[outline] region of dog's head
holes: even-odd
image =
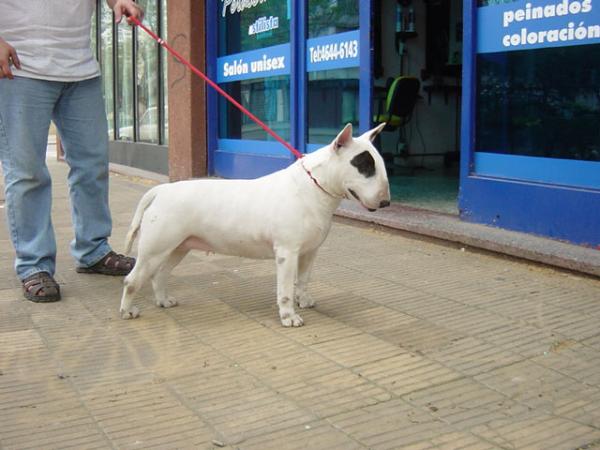
[[[390,192],[388,179],[383,159],[372,143],[386,124],[382,124],[368,131],[359,137],[352,138],[352,124],[347,124],[330,145],[335,153],[337,176],[345,195],[349,198],[353,198],[369,211],[373,211],[379,208],[389,206],[390,202]]]

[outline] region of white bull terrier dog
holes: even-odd
[[[331,144],[305,156],[283,170],[252,180],[189,180],[156,186],[146,193],[139,203],[127,235],[126,252],[130,252],[134,240],[139,231],[138,255],[134,270],[124,279],[124,289],[120,308],[121,316],[126,319],[138,317],[139,311],[132,303],[134,294],[151,279],[157,305],[170,308],[178,303],[167,296],[166,287],[168,275],[191,249],[258,259],[275,258],[277,270],[277,301],[282,325],[286,327],[303,325],[303,320],[294,310],[295,303],[301,308],[313,307],[314,302],[305,290],[317,251],[329,232],[333,214],[343,198],[353,198],[369,211],[390,205],[390,192],[384,161],[372,143],[385,124],[379,126],[354,139],[352,135],[352,127],[349,123]]]

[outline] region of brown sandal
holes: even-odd
[[[60,288],[58,284],[48,272],[38,272],[22,280],[23,290],[24,296],[27,300],[38,303],[53,302],[57,301],[61,299]]]
[[[125,256],[111,251],[104,257],[94,265],[89,267],[77,267],[76,270],[79,273],[99,274],[117,276],[123,276],[129,274],[135,265],[135,258]]]

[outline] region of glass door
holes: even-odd
[[[223,89],[284,139],[290,142],[292,126],[290,92],[291,64],[290,39],[291,7],[289,0],[271,0],[250,2],[217,2],[211,13],[216,15],[217,28],[216,37],[216,80]],[[219,97],[213,103],[217,111],[216,144],[213,165],[215,171],[221,176],[252,177],[269,171],[272,166],[268,164],[262,165],[260,158],[279,158],[289,162],[290,154],[286,149],[224,98]],[[239,165],[247,165],[251,169],[245,174],[236,173]]]
[[[311,151],[331,142],[345,125],[350,122],[357,132],[360,125],[365,129],[370,125],[361,123],[360,111],[361,107],[360,95],[361,63],[370,64],[368,47],[366,52],[361,52],[361,29],[360,16],[370,10],[370,2],[360,2],[356,0],[306,0],[306,35],[304,68],[306,76],[305,109],[303,128],[307,151]]]

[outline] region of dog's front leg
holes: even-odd
[[[317,250],[313,250],[304,254],[299,257],[298,279],[295,291],[295,303],[301,308],[308,308],[313,307],[315,303],[313,299],[307,291],[307,287],[314,262],[316,258]]]
[[[294,293],[295,285],[298,269],[298,260],[299,256],[297,251],[282,249],[276,249],[277,279],[277,300],[279,308],[279,313],[282,325],[286,327],[298,327],[303,325],[303,321],[301,317],[295,313],[294,306]]]

